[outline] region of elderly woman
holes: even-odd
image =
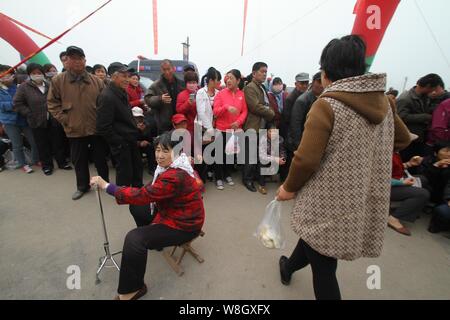
[[[310,264],[312,269],[314,290],[317,299],[341,299],[336,273],[338,259],[353,260],[362,257],[378,257],[382,249],[384,234],[389,213],[391,168],[392,154],[395,145],[396,149],[404,149],[410,142],[409,131],[396,114],[385,94],[386,74],[365,74],[366,66],[365,61],[366,45],[360,37],[354,35],[332,40],[324,49],[321,56],[322,83],[326,89],[319,99],[313,104],[307,118],[302,140],[294,156],[287,179],[278,191],[277,199],[281,201],[295,199],[291,223],[300,240],[289,258],[282,256],[279,261],[282,284],[288,285],[294,272]]]
[[[128,204],[141,206],[148,205],[152,212],[141,218],[147,219],[147,225],[132,230],[126,235],[122,256],[118,293],[119,300],[139,299],[148,291],[144,281],[144,277],[147,260],[147,250],[157,250],[169,246],[180,245],[192,240],[199,235],[204,222],[204,209],[202,197],[203,183],[193,169],[188,158],[184,153],[175,157],[174,150],[176,143],[171,140],[171,133],[167,132],[155,139],[156,158],[158,165],[152,182],[141,188],[121,187],[106,182],[99,176],[91,178],[91,185],[96,185],[115,197],[118,204]]]

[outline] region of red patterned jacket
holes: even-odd
[[[118,204],[149,205],[153,202],[156,204],[156,215],[152,223],[155,224],[164,224],[172,228],[185,231],[200,231],[204,222],[205,214],[202,196],[202,192],[204,188],[202,181],[196,172],[194,178],[184,171],[180,169],[169,168],[168,170],[160,174],[153,185],[150,183],[141,188],[123,187],[117,187],[113,185],[107,188],[108,193],[113,193]]]

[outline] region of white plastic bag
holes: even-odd
[[[283,236],[281,225],[281,211],[282,207],[281,202],[274,200],[269,203],[265,210],[265,214],[254,235],[260,240],[265,247],[273,249],[274,248],[279,249],[284,248],[285,240]]]
[[[232,135],[226,144],[225,149],[225,154],[230,155],[234,154],[238,154],[240,151],[240,150],[238,138],[234,133]]]

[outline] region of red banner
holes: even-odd
[[[241,56],[243,56],[244,48],[244,44],[246,28],[247,11],[248,7],[248,0],[244,0],[244,10],[243,27],[242,41],[241,48]]]
[[[352,34],[361,36],[365,40],[367,47],[367,51],[366,56],[370,65],[379,47],[391,20],[401,0],[358,0],[353,11],[356,16]]]
[[[157,55],[158,53],[158,24],[157,5],[157,0],[153,0],[153,28],[154,46],[154,54]]]

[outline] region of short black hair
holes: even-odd
[[[88,73],[93,73],[93,67],[92,67],[88,65],[85,67],[85,68]]]
[[[0,72],[2,73],[12,68],[10,67],[12,66],[6,65],[4,65],[0,64]],[[15,71],[11,72],[9,73],[15,73],[13,72]]]
[[[175,66],[174,65],[172,61],[168,59],[165,59],[161,61],[160,66],[163,66],[165,64],[170,64],[171,66]]]
[[[316,72],[318,73],[314,74],[313,79],[313,81],[317,81],[321,82],[321,72]]]
[[[49,72],[51,68],[55,68],[57,70],[56,66],[50,63],[48,63],[43,66],[44,73],[45,73]]]
[[[184,82],[187,83],[192,81],[196,81],[198,84],[199,79],[198,74],[196,72],[192,71],[186,71],[184,75]]]
[[[154,146],[155,150],[158,146],[160,146],[165,150],[171,150],[181,141],[172,140],[172,133],[175,131],[173,130],[164,133],[158,136],[154,139]]]
[[[397,97],[399,93],[399,91],[394,89],[395,88],[390,88],[386,93],[386,95],[394,95],[392,96]]]
[[[95,64],[92,69],[92,74],[95,74],[95,71],[99,69],[103,69],[105,72],[106,74],[107,72],[107,70],[105,66],[101,64]]]
[[[129,77],[132,78],[130,77],[137,76],[138,80],[140,80],[140,76],[137,72],[133,72],[131,73],[130,73]]]
[[[268,65],[266,63],[262,62],[257,62],[253,65],[252,70],[252,72],[260,71],[259,70],[264,67],[268,68]]]
[[[27,67],[26,71],[29,76],[34,70],[38,70],[42,73],[44,74],[45,73],[43,68],[40,64],[34,63],[30,63]]]
[[[213,67],[210,67],[205,75],[202,77],[201,82],[201,87],[208,85],[209,81],[213,80],[214,81],[221,81],[222,77],[220,72]]]
[[[429,87],[433,88],[439,86],[440,84],[443,88],[443,81],[441,77],[439,75],[431,73],[431,74],[424,76],[417,81],[417,85],[418,85],[421,87]]]
[[[67,56],[67,52],[66,51],[62,51],[59,55],[60,60],[63,58],[61,57]]]
[[[334,39],[329,42],[323,50],[320,59],[320,69],[324,71],[328,79],[334,82],[341,79],[363,75],[365,72],[367,67],[365,58],[366,52],[366,45],[363,39],[357,35],[349,35],[343,37],[340,39]]]
[[[446,148],[450,148],[450,141],[442,140],[440,140],[436,142],[433,147],[434,151],[436,154],[442,149]]]

